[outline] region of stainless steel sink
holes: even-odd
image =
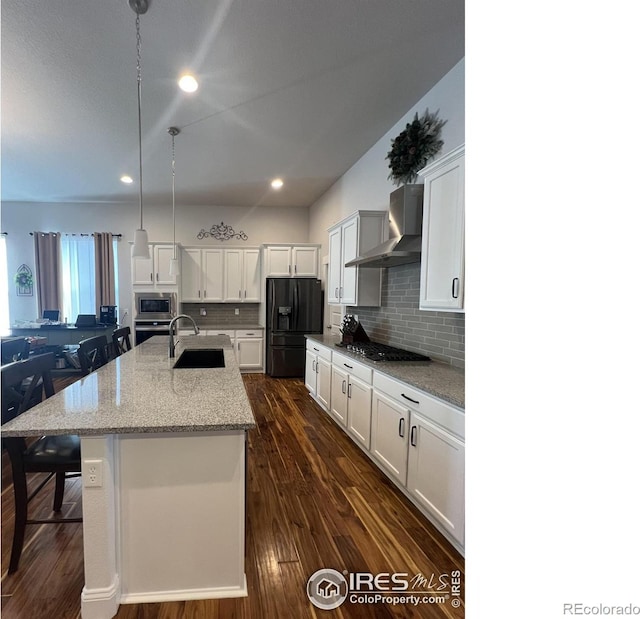
[[[181,354],[177,361],[174,365],[174,369],[216,368],[225,367],[224,357],[224,353],[222,349],[185,349]]]

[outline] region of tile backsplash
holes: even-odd
[[[259,324],[259,312],[260,304],[251,304],[247,303],[237,304],[213,304],[181,303],[181,312],[193,317],[197,325],[201,328],[222,328],[226,325],[241,325],[254,326]],[[200,308],[205,308],[207,315],[202,317],[200,314]],[[235,308],[239,309],[239,315],[235,315]]]
[[[427,355],[457,367],[464,368],[465,362],[465,318],[463,313],[419,311],[420,264],[416,263],[383,269],[382,307],[347,307],[347,313],[358,314],[358,318],[371,340]]]

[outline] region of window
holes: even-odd
[[[64,235],[61,240],[62,278],[63,305],[60,319],[73,323],[79,314],[96,314],[95,271],[95,249],[93,237],[89,236],[82,236]],[[115,298],[118,299],[119,290],[118,286],[117,241],[114,239]]]

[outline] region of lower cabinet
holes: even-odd
[[[372,373],[371,369],[340,354],[334,353],[332,368],[331,412],[338,422],[345,426],[351,437],[365,448],[369,450],[371,429]]]
[[[407,474],[408,448],[409,419],[410,411],[399,403],[374,389],[372,404],[371,437],[371,453],[384,468],[386,473],[401,484],[406,486]]]
[[[305,368],[305,384],[311,395],[325,410],[329,410],[332,397],[331,355],[331,351],[324,347],[313,342],[307,341]]]
[[[259,370],[263,369],[263,361],[264,339],[262,336],[262,331],[251,330],[247,331],[236,330],[235,337],[235,344],[236,358],[240,369],[250,369]]]
[[[419,415],[412,412],[409,436],[409,445],[407,489],[413,498],[431,513],[452,536],[462,544],[464,540],[464,522],[465,518],[464,489],[465,444],[451,434],[438,427]]]

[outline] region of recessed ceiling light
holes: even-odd
[[[130,184],[133,183],[133,178],[127,175],[124,175],[120,178],[121,182],[122,182],[126,184]]]
[[[196,79],[192,75],[186,74],[181,77],[178,82],[180,89],[186,92],[190,93],[195,92],[198,88],[198,83]]]
[[[273,180],[272,179],[271,184],[272,188],[276,189],[280,189],[283,185],[284,184],[282,180],[283,179],[277,178]]]

